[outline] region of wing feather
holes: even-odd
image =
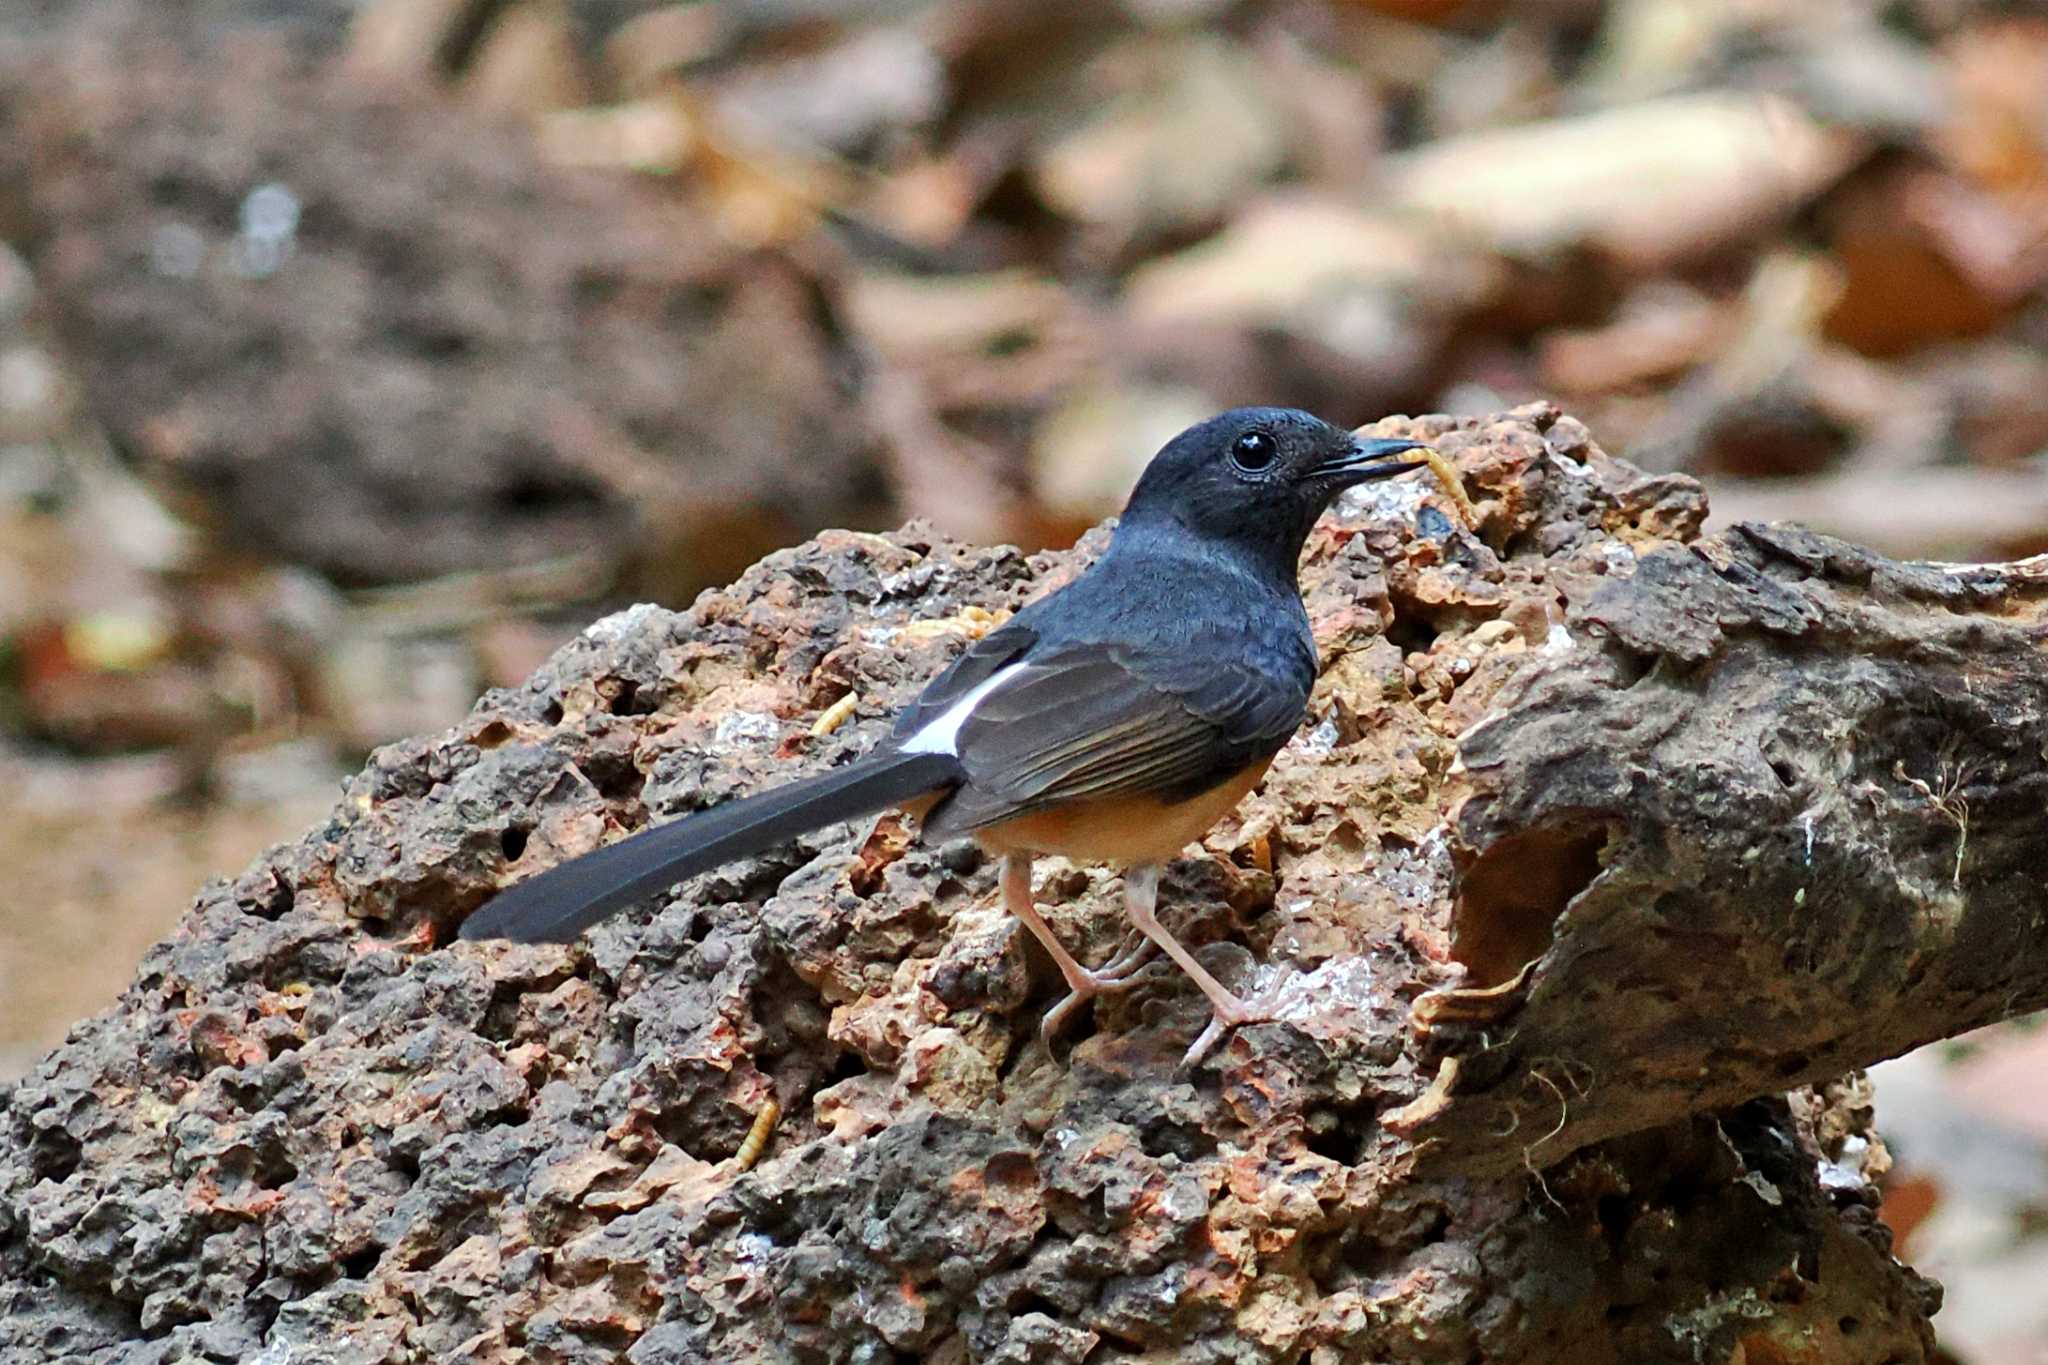
[[[957,732],[956,751],[967,780],[926,824],[941,835],[963,832],[1069,800],[1143,793],[1174,801],[1203,791],[1282,747],[1303,716],[1313,666],[1266,673],[1226,651],[1148,650],[1083,642],[1032,654],[1017,663],[1013,678],[979,702]]]
[[[1008,664],[1027,653],[1038,639],[1036,631],[1014,619],[974,642],[926,687],[898,716],[892,728],[892,740],[900,744],[908,740]]]

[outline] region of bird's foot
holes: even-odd
[[[1278,1017],[1259,999],[1248,1001],[1224,992],[1221,996],[1212,996],[1212,1012],[1210,1020],[1185,1053],[1180,1066],[1183,1071],[1191,1071],[1203,1061],[1231,1029],[1245,1024],[1271,1022]]]
[[[1157,946],[1143,937],[1120,950],[1110,961],[1096,969],[1082,969],[1078,977],[1068,976],[1069,993],[1043,1015],[1039,1030],[1041,1039],[1049,1050],[1076,1013],[1098,995],[1124,991],[1135,985],[1139,974],[1157,952]]]

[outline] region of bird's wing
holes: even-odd
[[[1262,671],[1225,652],[1149,649],[1079,643],[1032,655],[988,676],[995,680],[957,723],[951,739],[966,780],[936,817],[944,833],[962,832],[1067,801],[1142,794],[1175,800],[1203,791],[1280,748],[1300,722],[1306,693],[1294,680]]]
[[[977,640],[924,688],[917,698],[898,715],[891,732],[892,743],[905,744],[1006,666],[1030,650],[1038,638],[1036,631],[1014,619]]]

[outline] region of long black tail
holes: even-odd
[[[831,824],[851,819],[959,782],[962,774],[956,759],[946,754],[890,752],[649,829],[543,872],[506,890],[462,923],[460,937],[567,942],[599,920],[685,878]]]

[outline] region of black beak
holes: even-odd
[[[1390,458],[1404,452],[1426,448],[1426,443],[1408,439],[1383,439],[1354,437],[1350,448],[1313,466],[1309,472],[1315,478],[1332,480],[1348,485],[1395,476],[1423,466],[1423,461],[1395,461]]]

